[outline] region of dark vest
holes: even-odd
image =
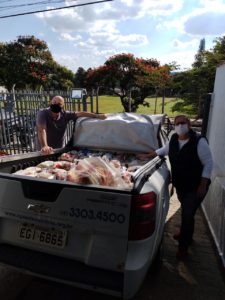
[[[188,142],[179,150],[178,136],[176,133],[172,135],[169,145],[169,158],[171,166],[172,180],[173,184],[179,192],[188,191],[196,191],[200,182],[203,167],[200,160],[198,156],[197,149],[198,142],[201,137],[196,134],[192,129],[189,133],[190,137]]]

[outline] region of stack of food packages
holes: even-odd
[[[135,154],[129,154],[105,152],[80,150],[80,151],[73,150],[69,152],[64,153],[59,156],[58,161],[46,161],[42,162],[36,166],[17,171],[13,174],[27,176],[45,179],[50,179],[63,180],[79,184],[92,184],[97,185],[131,189],[133,185],[132,179],[132,175],[144,162],[137,159]]]

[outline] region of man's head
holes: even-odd
[[[59,96],[54,96],[51,101],[50,108],[51,111],[53,116],[56,117],[58,117],[59,113],[61,112],[64,106],[64,101],[63,97]]]
[[[174,121],[175,129],[176,133],[180,136],[184,136],[188,134],[189,131],[191,126],[190,119],[184,115],[179,115],[175,117]]]

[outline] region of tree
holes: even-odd
[[[47,82],[44,87],[46,88],[44,89],[64,90],[72,89],[73,85],[74,73],[66,68],[54,62],[50,67],[50,72],[48,76],[50,79],[47,86]]]
[[[193,64],[191,65],[195,68],[198,68],[202,66],[204,64],[204,60],[205,46],[205,39],[201,39],[199,46],[199,49],[196,55],[195,56],[195,60]]]
[[[73,82],[74,82],[74,87],[79,88],[81,88],[85,86],[86,85],[86,81],[87,71],[85,71],[85,69],[81,67],[80,66],[75,74]]]
[[[160,66],[158,61],[154,59],[146,59],[135,58],[133,54],[126,54],[122,53],[111,57],[106,61],[104,65],[94,69],[89,69],[87,73],[87,80],[88,84],[96,88],[102,86],[106,87],[116,95],[120,97],[123,106],[125,111],[132,111],[134,112],[138,109],[139,105],[149,105],[145,101],[146,97],[154,92],[156,86],[165,86],[168,81],[169,75],[169,66]]]
[[[225,37],[221,37],[214,40],[215,45],[211,50],[207,51],[205,49],[205,44],[203,40],[201,40],[198,52],[195,57],[195,60],[190,70],[184,72],[178,73],[173,76],[173,84],[174,88],[178,91],[179,89],[179,95],[183,100],[184,102],[181,106],[181,103],[176,104],[173,108],[173,110],[185,111],[188,105],[192,107],[191,113],[195,113],[197,118],[203,116],[204,103],[206,99],[207,94],[212,92],[214,84],[216,71],[217,66],[223,61],[225,60]]]
[[[198,69],[194,67],[193,69],[175,74],[173,78],[173,85],[174,91],[179,93],[178,95],[183,101],[178,102],[172,107],[172,111],[180,111],[186,113],[196,114],[196,117],[201,117],[202,111],[200,106],[204,100],[205,95],[207,88],[207,81],[204,76],[206,71],[202,68]]]
[[[38,39],[33,36],[21,36],[15,41],[3,44],[0,44],[0,82],[10,91],[14,85],[19,89],[29,88],[36,89],[41,87],[48,88],[57,86],[61,89],[66,89],[72,86],[73,72],[61,66],[55,62],[48,48],[47,44],[43,41]]]
[[[155,108],[156,108],[158,92],[162,94],[162,113],[164,113],[165,93],[166,88],[170,86],[171,82],[171,75],[170,71],[172,70],[172,66],[168,65],[160,66],[158,62],[157,66],[154,60],[147,60],[149,61],[143,60],[143,59],[138,62],[141,64],[143,68],[143,72],[140,73],[137,77],[137,85],[139,89],[140,93],[140,99],[142,103],[143,101],[143,105],[147,105],[149,104],[143,100],[150,94],[154,94],[156,95],[155,102]]]
[[[8,90],[12,90],[11,89],[14,84],[18,88],[25,88],[28,84],[33,88],[44,83],[47,79],[47,73],[46,64],[49,60],[53,60],[51,55],[45,42],[35,38],[34,36],[30,36],[26,37],[20,36],[16,41],[4,44],[1,45],[0,52],[0,70],[1,80]]]
[[[214,40],[215,46],[214,44],[213,51],[213,52],[215,55],[219,55],[219,60],[224,60],[225,54],[225,36],[221,37],[219,37]]]

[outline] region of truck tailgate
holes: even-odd
[[[39,251],[71,259],[82,262],[88,265],[122,272],[126,256],[128,238],[128,234],[131,194],[128,192],[103,188],[96,188],[85,186],[85,188],[79,187],[72,184],[59,183],[58,181],[47,182],[44,180],[16,178],[7,178],[7,176],[0,176],[0,243],[9,244]],[[44,199],[41,194],[45,195]]]

